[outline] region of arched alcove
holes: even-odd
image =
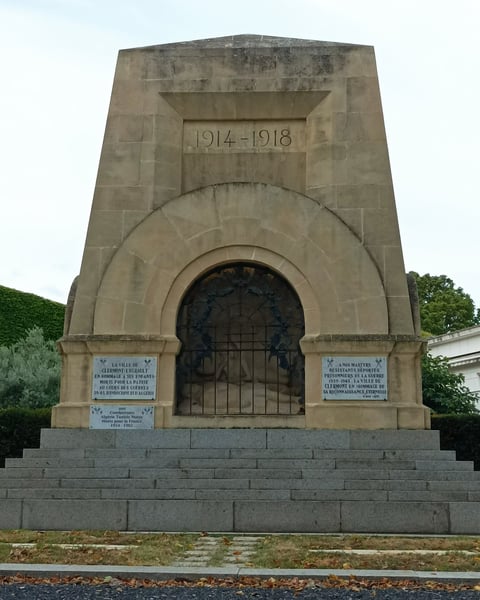
[[[176,415],[290,415],[304,413],[304,362],[299,343],[305,332],[303,309],[297,294],[285,279],[273,270],[253,262],[230,262],[211,269],[194,281],[184,296],[177,316],[177,335],[182,345],[176,363]]]

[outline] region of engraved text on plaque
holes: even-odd
[[[96,400],[154,400],[156,396],[156,386],[157,358],[150,356],[94,356],[93,364],[92,398]]]
[[[330,356],[322,358],[322,383],[323,399],[328,400],[387,400],[387,372],[386,357],[368,356]]]

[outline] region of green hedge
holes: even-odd
[[[46,299],[36,295],[15,290],[11,288],[0,286],[0,345],[9,346],[25,336],[26,331],[35,326],[41,327],[46,340],[56,340],[62,337],[65,308],[63,304]]]
[[[444,450],[456,450],[456,455],[458,460],[473,460],[475,464],[475,469],[480,471],[480,415],[432,415],[432,428],[440,431],[441,448]]]
[[[40,432],[42,428],[50,428],[51,412],[51,408],[39,409],[31,409],[10,408],[0,410],[0,467],[4,467],[4,458],[12,458],[21,457],[24,448],[38,448],[40,443]]]

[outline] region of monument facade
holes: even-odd
[[[64,335],[59,343],[63,358],[61,400],[53,411],[53,428],[43,430],[39,449],[25,449],[23,459],[8,459],[0,474],[0,527],[8,529],[93,529],[143,531],[338,532],[440,534],[480,534],[480,480],[472,462],[455,460],[455,452],[440,450],[439,431],[429,431],[429,414],[421,399],[420,356],[422,351],[414,289],[404,270],[373,49],[369,47],[257,36],[232,37],[120,51],[81,271],[69,295]]]
[[[61,400],[52,412],[54,428],[101,428],[276,427],[324,429],[429,429],[429,410],[422,405],[420,363],[422,348],[414,299],[406,280],[373,47],[261,36],[240,36],[123,50],[119,54],[80,275],[70,296],[64,335],[59,344],[63,358]]]

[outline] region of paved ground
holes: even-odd
[[[249,561],[255,551],[255,546],[265,538],[262,536],[238,535],[231,538],[231,544],[223,548],[226,552],[221,565],[225,567],[231,566],[242,567],[250,566]],[[222,544],[222,538],[218,536],[202,536],[196,542],[192,550],[187,551],[184,556],[175,563],[174,566],[183,567],[207,567],[217,551]]]
[[[381,579],[385,578],[405,580],[449,582],[480,584],[480,572],[444,572],[401,570],[359,570],[347,569],[343,570],[297,569],[259,569],[242,567],[234,565],[227,567],[185,567],[181,566],[165,567],[137,567],[98,565],[59,565],[31,564],[14,564],[0,563],[0,576],[20,574],[36,577],[65,577],[69,576],[129,578],[166,580],[199,579],[208,577],[225,578],[257,577],[264,578],[291,578],[296,577],[306,579],[319,580],[334,576],[345,578],[354,577],[372,579]]]
[[[312,588],[299,591],[288,589],[272,589],[244,588],[240,591],[234,587],[228,589],[215,587],[185,588],[180,587],[158,588],[133,588],[109,586],[48,585],[0,585],[0,599],[5,600],[150,600],[156,599],[169,600],[237,600],[241,599],[270,600],[409,600],[478,600],[478,592],[474,591],[416,590],[397,589],[363,590]]]

